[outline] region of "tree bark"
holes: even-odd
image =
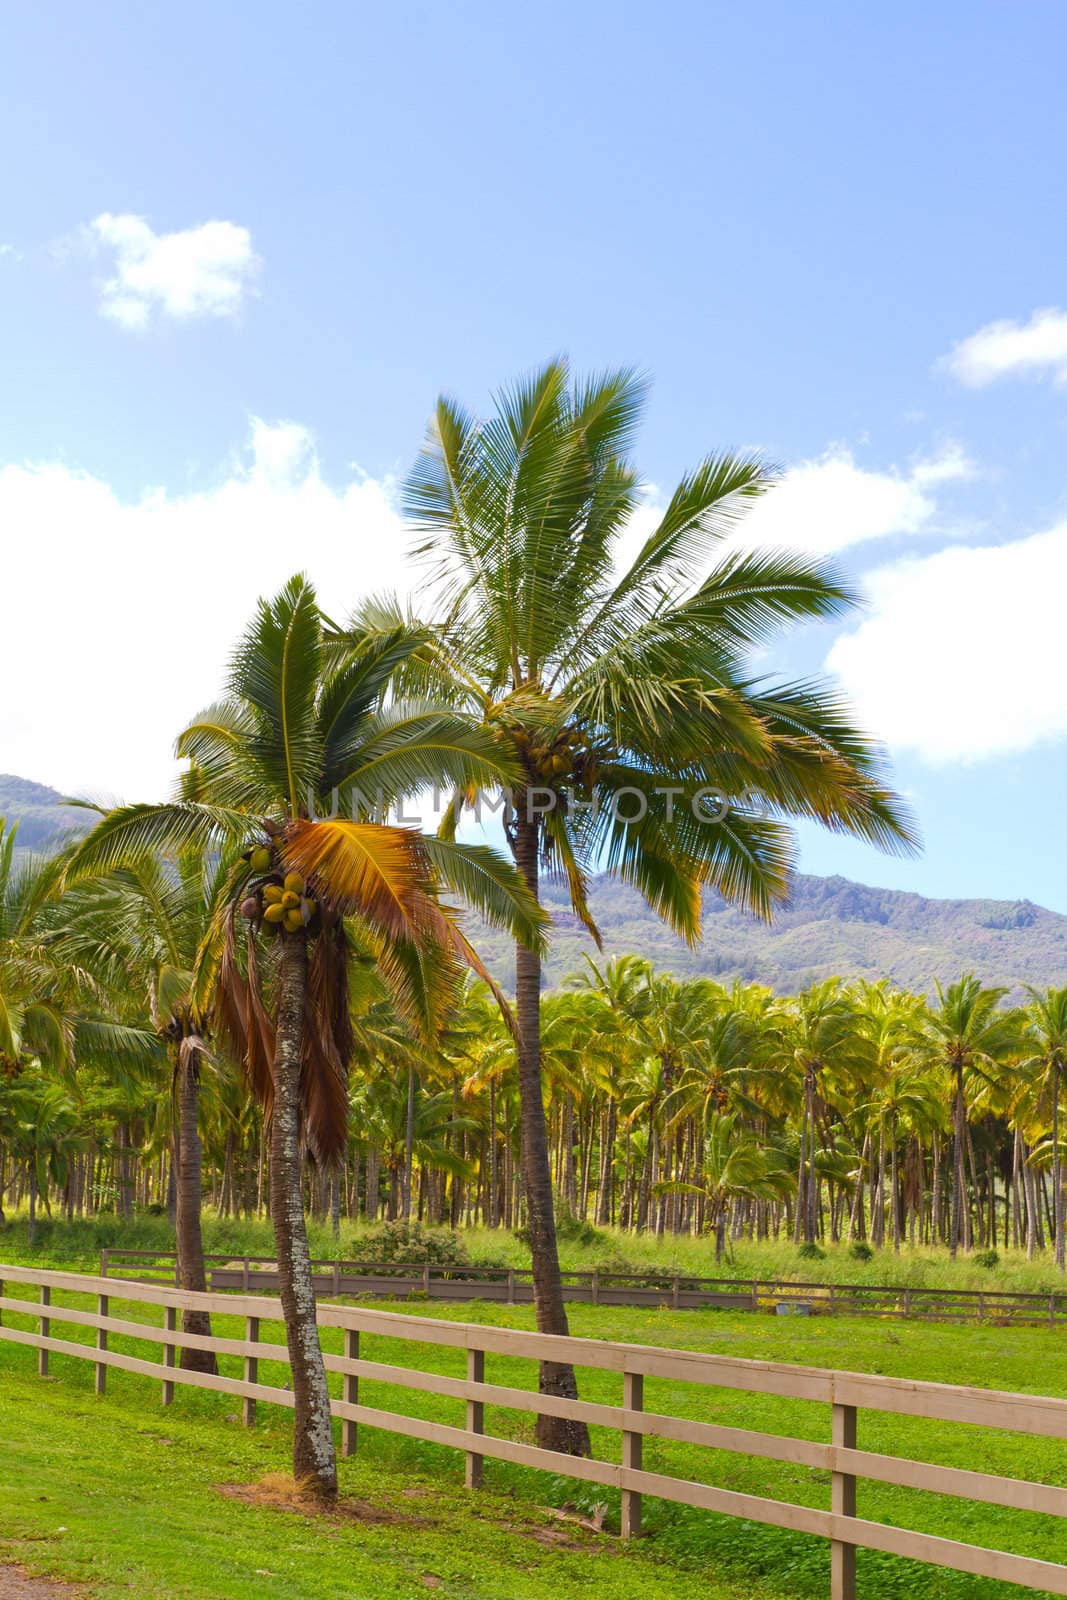
[[[326,1500],[337,1495],[337,1469],[327,1384],[316,1321],[316,1308],[303,1203],[299,1134],[299,1093],[303,1031],[307,989],[307,951],[305,933],[282,934],[279,968],[278,1018],[273,1072],[274,1096],[271,1130],[270,1194],[279,1270],[280,1294],[285,1321],[295,1403],[293,1461],[294,1478]]]
[[[539,953],[516,945],[516,1002],[521,1130],[521,1154],[538,1331],[567,1336],[569,1327],[563,1296],[555,1226],[540,1062],[540,1010],[541,964]],[[592,1453],[586,1424],[558,1417],[538,1416],[535,1437],[540,1447],[582,1457]],[[514,825],[514,857],[533,895],[538,898],[538,823],[520,815]],[[539,1392],[571,1399],[578,1398],[573,1366],[545,1361],[540,1366]]]
[[[1065,1268],[1064,1202],[1059,1137],[1060,1107],[1060,1070],[1058,1060],[1053,1067],[1053,1177],[1054,1241],[1055,1263],[1062,1272]]]
[[[207,1288],[202,1241],[202,1148],[198,1127],[199,1065],[200,1051],[192,1036],[180,1041],[178,1066],[178,1137],[176,1144],[178,1175],[176,1190],[176,1235],[178,1284],[183,1289],[203,1293]],[[180,1358],[181,1369],[216,1374],[219,1368],[213,1351],[183,1347]],[[181,1323],[183,1332],[211,1337],[211,1321],[208,1312],[183,1309]]]

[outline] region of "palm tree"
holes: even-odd
[[[443,882],[513,937],[540,943],[540,913],[517,872],[487,849],[422,838],[408,828],[356,819],[360,794],[379,791],[387,808],[425,783],[469,785],[509,776],[491,741],[448,711],[389,700],[391,674],[424,640],[404,627],[364,634],[341,652],[324,652],[322,619],[310,583],[296,576],[272,602],[262,601],[233,659],[227,694],[180,735],[177,753],[193,762],[183,798],[165,804],[125,806],[106,816],[75,851],[66,877],[96,876],[151,854],[197,850],[227,866],[223,910],[201,952],[193,993],[203,1008],[214,993],[217,1017],[270,1116],[270,1196],[294,1393],[294,1475],[324,1497],[336,1495],[336,1461],[326,1378],[318,1338],[302,1191],[301,1148],[327,1166],[346,1148],[347,1072],[354,1042],[348,998],[351,928],[375,949],[380,970],[402,1009],[428,1035],[437,1027],[461,964],[481,965],[438,891]],[[237,937],[238,913],[248,919],[243,951]]]
[[[105,878],[81,882],[62,900],[63,924],[54,947],[56,954],[107,977],[110,986],[132,988],[166,1049],[173,1100],[172,1139],[176,1177],[176,1243],[178,1284],[184,1289],[203,1293],[207,1288],[202,1237],[202,1146],[198,1111],[201,1077],[213,1060],[211,1008],[195,993],[199,954],[224,906],[233,849],[216,859],[188,849],[165,861],[157,855],[131,861]],[[182,1347],[180,1364],[187,1370],[217,1372],[216,1356],[209,1349]],[[211,1336],[210,1316],[202,1311],[183,1309],[182,1330],[203,1337]]]
[[[1033,1056],[1022,1064],[1023,1071],[1030,1069],[1036,1077],[1041,1095],[1051,1107],[1053,1195],[1053,1222],[1055,1261],[1062,1272],[1065,1268],[1064,1202],[1060,1137],[1060,1093],[1063,1074],[1067,1067],[1067,988],[1050,988],[1043,993],[1028,987],[1029,1001],[1024,1014],[1024,1048],[1032,1046]]]
[[[972,1082],[988,1082],[995,1077],[1017,1043],[1019,1030],[1015,1014],[1000,1007],[1007,990],[983,986],[975,975],[967,974],[944,990],[936,983],[938,1006],[930,1008],[922,1024],[926,1058],[941,1065],[949,1073],[953,1098],[953,1182],[950,1227],[950,1252],[955,1257],[961,1243],[970,1248],[970,1209],[966,1202],[965,1164],[967,1140],[966,1090]]]
[[[747,661],[751,650],[788,625],[836,615],[852,604],[851,594],[829,569],[790,554],[723,551],[723,540],[773,480],[757,458],[715,454],[682,480],[638,553],[619,574],[620,543],[642,504],[642,489],[628,454],[646,390],[631,370],[575,383],[559,359],[498,397],[494,416],[480,423],[447,398],[440,399],[404,498],[444,610],[432,642],[419,660],[420,676],[489,730],[521,773],[504,826],[513,856],[535,896],[543,868],[565,875],[576,915],[598,937],[586,890],[588,872],[603,867],[635,885],[653,908],[689,941],[699,938],[701,890],[706,885],[765,916],[787,891],[794,844],[783,818],[806,817],[888,847],[911,844],[910,826],[881,776],[879,756],[836,697],[817,685],[757,682]],[[540,1074],[541,955],[524,945],[515,951],[523,1160],[539,1329],[558,1335],[568,1331],[557,1253]],[[537,1436],[553,1448],[584,1452],[588,1444],[585,1426],[541,1418]],[[541,1391],[570,1397],[577,1393],[571,1368],[546,1363]]]

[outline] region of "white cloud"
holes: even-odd
[[[1027,323],[1004,320],[991,322],[954,346],[938,365],[968,387],[981,387],[1007,376],[1035,376],[1050,375],[1059,383],[1067,382],[1067,313],[1053,306],[1035,311]]]
[[[768,493],[745,520],[741,536],[745,543],[763,548],[794,549],[823,556],[861,542],[897,534],[915,534],[930,530],[939,509],[932,491],[939,485],[973,475],[973,468],[962,449],[955,444],[901,472],[895,468],[873,472],[858,465],[850,449],[836,445],[818,458],[800,463],[787,471],[778,486]]]
[[[157,235],[145,219],[134,214],[100,214],[87,228],[93,246],[114,253],[114,273],[101,284],[101,313],[125,328],[140,330],[148,325],[154,314],[180,321],[235,316],[253,287],[259,264],[247,229],[228,221],[213,220],[181,231]]]
[[[184,722],[219,694],[230,652],[250,617],[257,597],[275,593],[296,570],[309,572],[329,613],[344,618],[362,595],[410,586],[412,573],[404,557],[409,541],[387,482],[355,476],[335,489],[323,479],[310,433],[296,424],[255,421],[248,450],[213,489],[181,496],[158,488],[132,502],[121,499],[106,481],[55,463],[7,466],[0,471],[0,525],[6,529],[4,591],[18,600],[5,608],[5,657],[19,666],[0,707],[0,748],[4,768],[69,791],[86,790],[133,799],[163,796],[176,770],[170,744]]]
[[[866,579],[873,611],[855,630],[836,640],[826,665],[837,673],[866,725],[894,749],[912,749],[932,763],[975,760],[1024,750],[1042,741],[1067,735],[1067,676],[1063,671],[1062,595],[1067,587],[1067,522],[1043,533],[1000,546],[948,548],[923,559],[911,559],[880,569]]]

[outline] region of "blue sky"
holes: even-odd
[[[713,447],[759,447],[787,472],[751,537],[825,551],[868,586],[867,616],[810,636],[776,659],[797,671],[830,666],[893,752],[897,778],[920,816],[927,852],[912,863],[804,832],[803,866],[931,893],[1028,897],[1067,911],[1061,817],[1067,770],[1067,677],[1061,661],[1067,562],[1067,221],[1062,202],[1064,12],[1057,5],[694,5],[311,5],[19,8],[6,19],[5,180],[0,220],[0,518],[6,550],[9,689],[0,713],[0,766],[68,788],[137,796],[161,792],[171,771],[167,735],[211,696],[254,598],[303,565],[338,610],[369,589],[404,582],[403,537],[390,498],[442,387],[480,407],[494,385],[560,349],[580,368],[632,361],[656,380],[639,454],[654,497]]]

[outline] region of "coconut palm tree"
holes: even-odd
[[[521,772],[504,825],[513,857],[536,895],[542,869],[564,874],[576,914],[597,938],[586,887],[588,872],[603,867],[626,879],[685,939],[699,938],[701,889],[710,886],[764,916],[786,893],[794,852],[789,817],[804,817],[892,848],[911,844],[911,826],[882,778],[879,755],[835,696],[816,684],[758,682],[748,661],[752,650],[788,625],[838,615],[853,599],[835,573],[800,556],[726,549],[725,538],[773,479],[757,457],[714,454],[681,481],[633,558],[623,551],[645,496],[628,456],[646,387],[631,370],[573,383],[565,362],[557,359],[498,396],[494,415],[481,423],[448,398],[439,401],[404,497],[442,614],[431,644],[418,660],[421,678],[484,724]],[[523,1158],[539,1329],[567,1333],[555,1234],[540,1076],[541,955],[524,946],[515,951]],[[541,1418],[538,1438],[555,1448],[585,1451],[585,1426]],[[572,1369],[549,1363],[541,1375],[542,1391],[569,1396],[576,1392]]]
[[[1065,1268],[1065,1239],[1062,1158],[1060,1142],[1060,1097],[1063,1075],[1067,1067],[1067,987],[1047,989],[1044,993],[1028,987],[1029,1000],[1023,1015],[1023,1048],[1033,1052],[1022,1064],[1022,1070],[1033,1074],[1041,1098],[1050,1107],[1053,1187],[1053,1225],[1055,1261],[1062,1272]]]
[[[207,1289],[202,1236],[202,1145],[198,1110],[202,1075],[214,1062],[211,1006],[195,993],[199,955],[224,905],[233,851],[216,858],[188,849],[166,860],[155,854],[131,861],[104,878],[79,882],[62,900],[63,921],[54,946],[56,955],[106,977],[110,987],[136,991],[136,1004],[148,1015],[166,1051],[169,1086],[173,1100],[172,1139],[176,1177],[176,1244],[178,1285],[201,1293]],[[205,1348],[182,1347],[181,1364],[185,1370],[217,1372],[215,1353]],[[182,1330],[201,1337],[211,1336],[210,1315],[187,1308],[182,1311]]]
[[[985,987],[974,974],[967,974],[946,989],[936,984],[938,1004],[928,1010],[922,1022],[922,1052],[929,1062],[938,1064],[947,1072],[952,1089],[953,1125],[953,1181],[950,1226],[950,1252],[955,1257],[961,1244],[970,1249],[970,1209],[966,1201],[967,1089],[974,1083],[987,1083],[997,1077],[1019,1041],[1018,1016],[1000,1005],[1007,992],[1005,988]]]
[[[506,782],[509,770],[489,738],[448,710],[394,702],[389,693],[393,672],[424,640],[405,627],[367,633],[333,656],[323,651],[323,623],[311,584],[295,576],[273,601],[262,601],[233,659],[227,695],[184,729],[176,749],[192,763],[183,797],[165,804],[125,806],[106,816],[73,852],[66,881],[102,874],[151,854],[192,850],[220,857],[226,872],[221,914],[202,949],[193,993],[202,1008],[214,997],[216,1016],[270,1116],[270,1196],[294,1393],[294,1475],[324,1497],[336,1495],[336,1461],[325,1373],[318,1338],[302,1191],[302,1148],[319,1164],[333,1163],[346,1147],[347,1071],[354,1044],[347,988],[353,934],[373,947],[380,971],[413,1024],[428,1035],[437,1027],[462,964],[481,965],[440,892],[445,886],[514,937],[540,944],[541,915],[517,871],[487,849],[422,838],[410,829],[359,817],[359,796],[377,792],[386,808],[423,785]],[[237,939],[239,912],[247,921],[245,940]]]

